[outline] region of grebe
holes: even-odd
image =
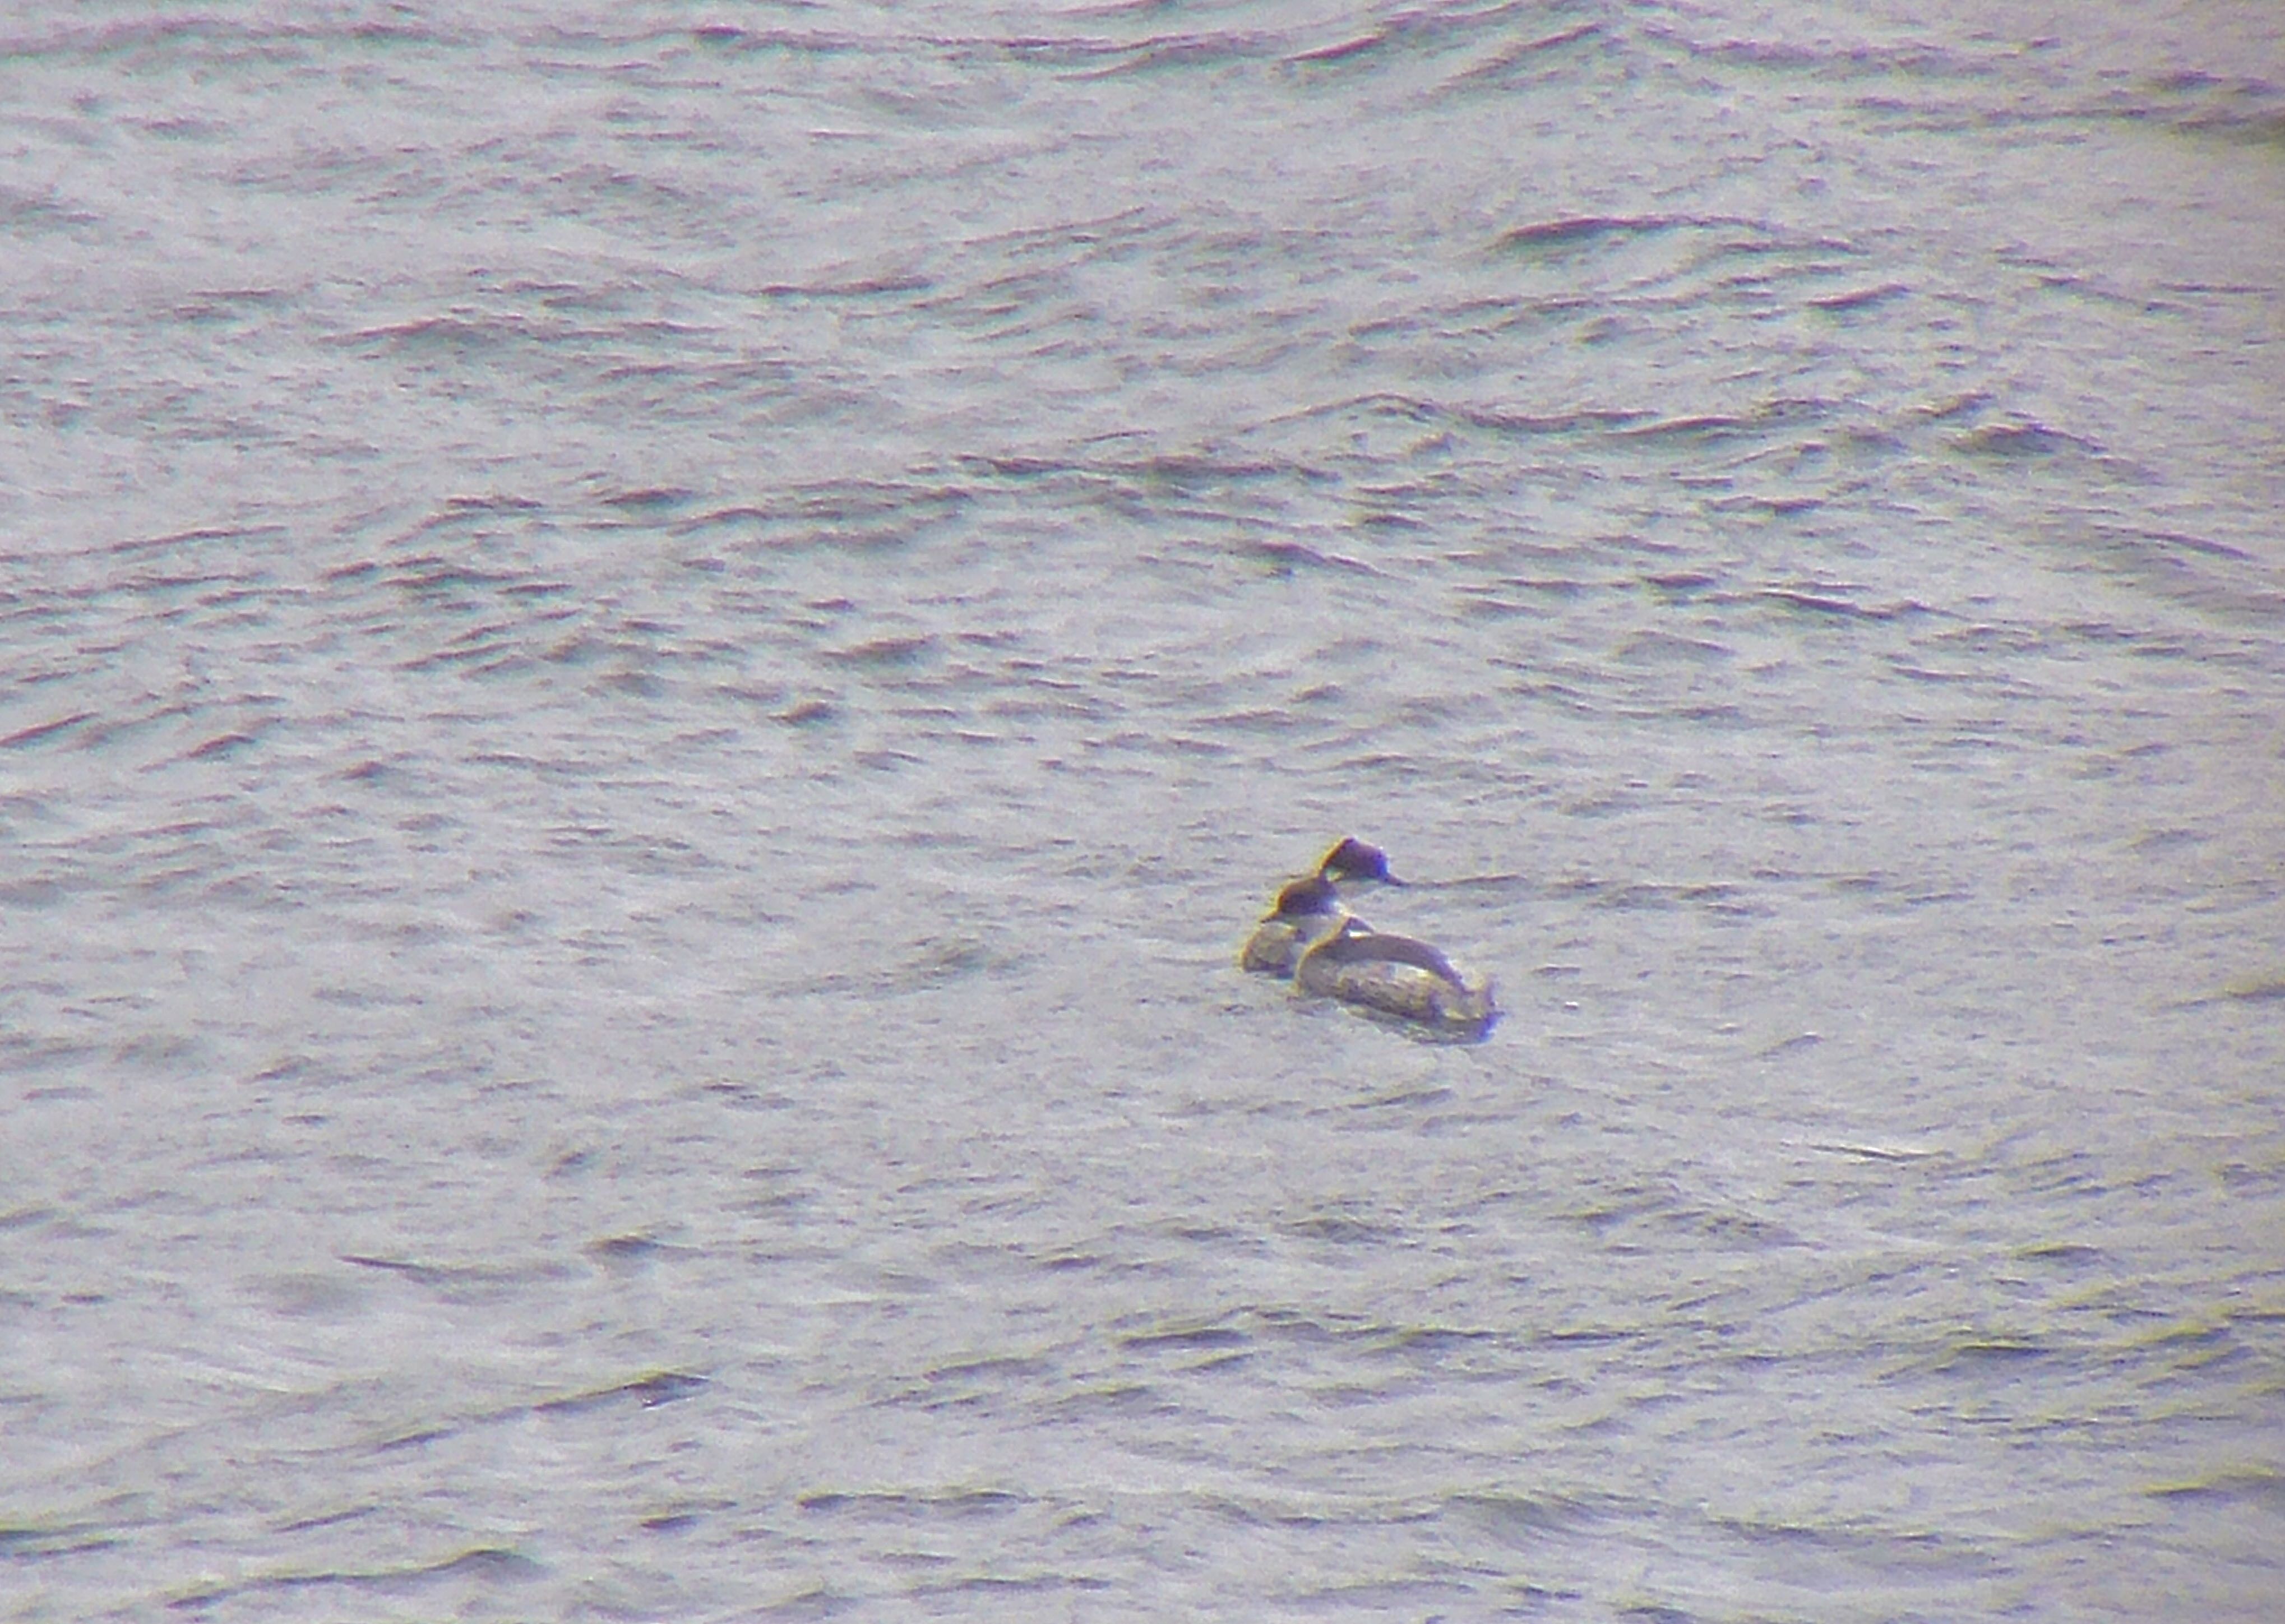
[[[1271,914],[1264,917],[1245,944],[1240,956],[1241,966],[1248,971],[1291,977],[1303,953],[1315,943],[1339,931],[1349,916],[1332,883],[1321,874],[1292,881],[1280,890]]]
[[[1330,998],[1368,1015],[1404,1023],[1427,1035],[1451,1040],[1474,1040],[1486,1035],[1497,1017],[1488,977],[1467,976],[1436,948],[1413,938],[1378,931],[1346,913],[1334,928],[1315,937],[1300,953],[1294,970],[1295,985],[1306,994]]]

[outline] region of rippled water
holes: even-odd
[[[2265,1618],[2285,1588],[2285,24],[2272,6],[1292,5],[1036,7],[78,5],[0,22],[0,1615],[210,1617]],[[1369,910],[1494,973],[1508,1015],[1482,1047],[1425,1047],[1237,973],[1233,953],[1276,882],[1344,832],[1380,841],[1416,883]]]

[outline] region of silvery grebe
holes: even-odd
[[[1260,922],[1241,951],[1241,966],[1249,971],[1285,976],[1292,975],[1303,953],[1315,943],[1338,931],[1349,917],[1331,882],[1317,875],[1292,881],[1281,889],[1272,912]]]
[[[1300,953],[1294,972],[1295,985],[1304,993],[1329,998],[1373,1016],[1402,1022],[1426,1035],[1454,1040],[1472,1040],[1485,1036],[1497,1017],[1488,977],[1467,976],[1436,948],[1409,938],[1378,931],[1346,912],[1333,927],[1316,935]]]

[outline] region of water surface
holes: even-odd
[[[2263,1618],[2285,1584],[2285,366],[2279,350],[2285,30],[2267,6],[1988,8],[1292,4],[1099,7],[82,7],[0,24],[0,1590],[8,1617],[1864,1618]],[[1496,976],[1507,1016],[1480,1047],[1424,1046],[1237,972],[1234,951],[1278,882],[1344,832],[1380,841],[1415,883],[1370,910]]]

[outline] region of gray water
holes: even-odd
[[[2273,5],[1431,4],[1402,6],[145,5],[15,7],[0,31],[0,1617],[82,1618],[2256,1619],[2285,1589],[2285,24]],[[1344,832],[1381,842],[1416,883],[1368,910],[1493,974],[1507,1016],[1480,1047],[1430,1047],[1237,973],[1233,954],[1276,883]]]

